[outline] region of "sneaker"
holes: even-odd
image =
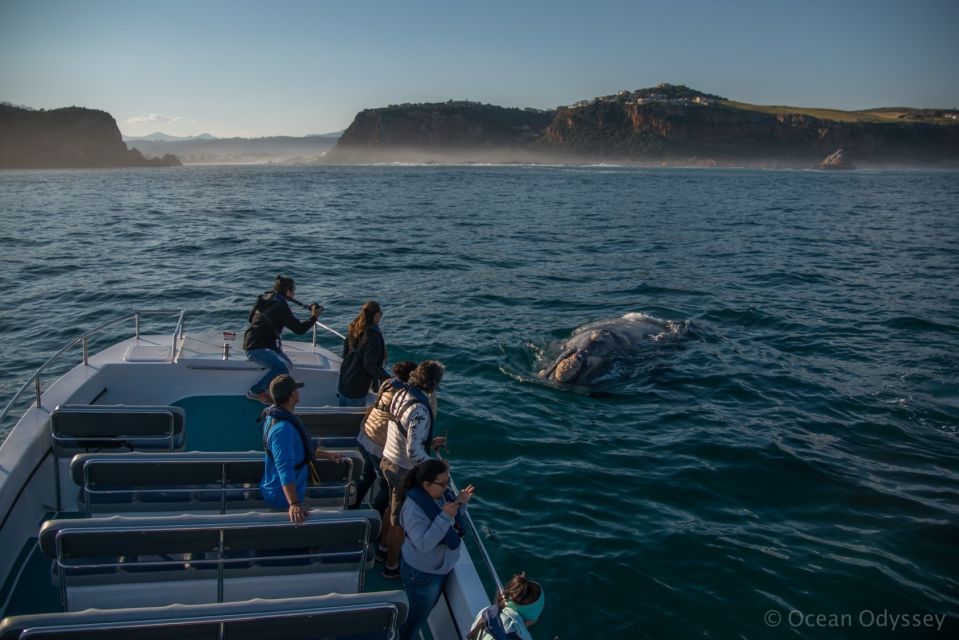
[[[246,391],[245,397],[251,400],[262,403],[268,405],[272,405],[272,399],[267,391],[264,391],[258,394],[257,394],[252,391]]]
[[[375,562],[382,564],[386,562],[387,550],[383,548],[377,548],[375,552]]]
[[[400,578],[400,571],[399,567],[391,568],[385,567],[382,573],[382,577],[386,579],[396,579]]]

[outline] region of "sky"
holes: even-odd
[[[744,102],[855,110],[884,106],[959,108],[959,0],[765,0],[575,1],[345,0],[338,2],[295,0],[152,0],[0,0],[0,100],[33,108],[90,107],[111,112],[125,136],[161,131],[173,135],[212,134],[219,137],[295,136],[344,130],[359,110],[392,104],[467,99],[501,106],[551,108],[602,95],[669,82]]]

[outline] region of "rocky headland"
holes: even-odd
[[[895,108],[853,112],[835,110],[761,106],[741,103],[681,86],[665,85],[586,100],[551,111],[505,108],[461,102],[396,106],[361,111],[328,157],[331,162],[429,161],[610,162],[700,166],[847,167],[856,166],[959,166],[959,124],[956,111]],[[841,148],[841,155],[821,165]]]
[[[160,166],[176,166],[180,164],[177,157],[147,158],[137,149],[128,149],[122,140],[121,134],[113,117],[104,111],[76,107],[48,110],[35,110],[0,103],[0,168],[94,168]]]
[[[361,111],[339,139],[335,147],[327,157],[330,162],[365,162],[420,161],[457,159],[463,161],[499,161],[528,159],[537,156],[529,147],[555,118],[555,112],[532,109],[507,108],[466,101],[450,101],[445,103],[392,105],[388,107]]]

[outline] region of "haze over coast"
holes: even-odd
[[[106,113],[87,109],[36,111],[5,105],[0,112],[0,167],[170,166],[182,162],[194,164],[278,164],[461,163],[620,163],[677,166],[745,166],[847,169],[857,167],[959,167],[959,110],[943,109],[884,108],[852,112],[833,109],[752,105],[679,85],[661,84],[578,101],[552,110],[508,108],[468,101],[393,105],[360,111],[343,134],[218,139],[210,134],[180,137],[158,132],[144,138],[127,137],[125,150],[115,123]]]

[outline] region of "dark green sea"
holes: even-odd
[[[115,315],[148,308],[186,308],[186,330],[243,328],[251,301],[279,272],[296,277],[300,299],[326,304],[324,322],[342,331],[367,298],[381,302],[391,360],[437,358],[447,364],[437,428],[448,433],[454,477],[478,488],[471,510],[503,578],[521,569],[544,584],[549,603],[533,634],[539,639],[619,638],[958,637],[959,619],[959,173],[811,172],[580,167],[386,167],[341,168],[217,167],[89,171],[8,171],[0,173],[0,354],[0,394],[4,404],[32,371],[73,337]],[[538,356],[582,324],[635,312],[687,324],[681,340],[646,350],[629,378],[598,392],[561,390],[537,381]],[[940,630],[927,616],[947,616]]]

